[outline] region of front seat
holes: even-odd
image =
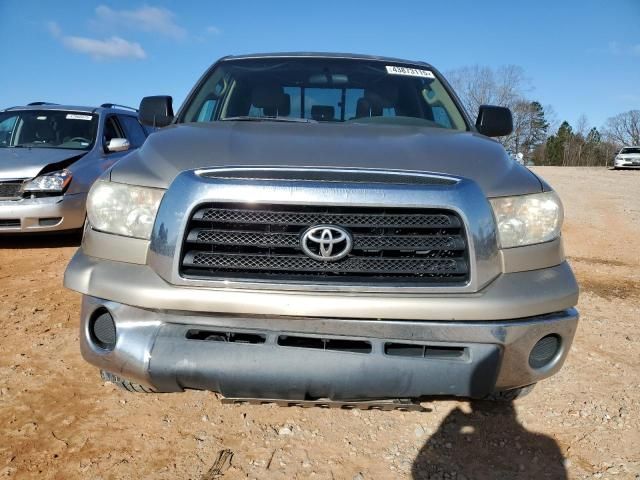
[[[363,97],[357,100],[356,111],[356,118],[382,116],[384,108],[395,108],[398,102],[399,90],[396,84],[392,82],[382,82],[374,88],[366,89]]]
[[[254,107],[263,109],[263,115],[268,117],[289,116],[290,112],[290,96],[285,94],[282,86],[275,84],[261,84],[256,86],[252,89],[251,96],[251,103]]]

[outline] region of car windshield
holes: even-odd
[[[268,59],[243,59],[223,61],[206,77],[184,108],[180,122],[205,122],[231,120],[316,122],[411,125],[458,130],[468,130],[463,116],[445,87],[428,67],[387,62],[349,59],[310,58],[272,58]]]
[[[626,147],[628,148],[623,148],[620,153],[623,154],[640,154],[640,147]]]
[[[21,147],[32,148],[57,148],[81,150],[89,150],[95,141],[97,128],[97,115],[85,112],[54,110],[11,110],[0,113],[0,147],[6,148],[11,147],[17,148]]]

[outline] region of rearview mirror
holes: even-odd
[[[105,149],[109,152],[119,152],[128,151],[130,147],[130,143],[127,139],[123,138],[112,138],[107,144]]]
[[[489,105],[480,105],[476,125],[478,132],[489,137],[506,136],[513,132],[513,123],[512,114],[509,108]]]
[[[174,115],[172,105],[172,96],[149,96],[143,98],[140,104],[138,116],[140,122],[144,125],[155,127],[163,127],[168,125],[173,121]]]

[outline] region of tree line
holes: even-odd
[[[514,129],[511,135],[497,139],[513,157],[520,153],[526,164],[573,166],[602,166],[611,165],[617,151],[623,146],[640,145],[640,110],[630,110],[608,119],[601,129],[589,126],[586,117],[582,116],[573,127],[567,120],[559,123],[551,106],[545,106],[528,96],[533,89],[522,68],[513,64],[496,68],[481,66],[464,67],[450,71],[446,75],[467,111],[472,115],[476,113],[480,105],[487,104],[504,106],[512,109]]]

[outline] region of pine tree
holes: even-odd
[[[546,119],[543,106],[538,101],[532,101],[530,107],[532,112],[531,133],[529,147],[531,151],[534,148],[545,141],[549,126],[549,124]]]
[[[566,151],[570,144],[573,134],[572,128],[568,122],[564,121],[560,126],[556,134],[549,137],[547,141],[546,150],[546,157],[548,165],[565,165],[567,162],[567,155]]]
[[[586,138],[586,143],[595,145],[601,143],[602,138],[600,133],[599,132],[596,127],[593,127],[589,132]]]

